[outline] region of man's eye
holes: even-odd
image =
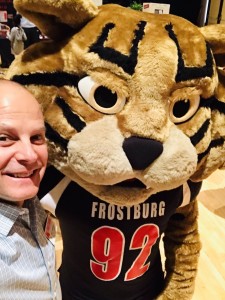
[[[2,141],[2,142],[11,140],[9,136],[5,135],[0,135],[0,141]]]
[[[8,138],[5,136],[0,135],[0,141],[4,141]]]
[[[40,144],[44,144],[46,142],[45,135],[39,134],[32,136],[31,139],[32,144],[33,143]]]
[[[0,137],[0,146],[10,146],[14,141],[15,140],[11,137],[7,135],[3,134],[1,134]]]

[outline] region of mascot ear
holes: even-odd
[[[225,86],[225,34],[225,24],[216,24],[214,25],[208,25],[204,27],[200,28],[201,33],[203,34],[206,40],[210,45],[211,48],[213,52],[216,63],[216,66],[219,72],[219,83]],[[219,99],[224,101],[224,90],[220,93],[219,98]],[[219,92],[221,91],[218,89]]]
[[[223,24],[216,24],[214,25],[209,25],[199,28],[201,33],[202,33],[205,38],[205,40],[209,43],[212,50],[214,54],[221,54],[221,53],[225,54],[225,25]]]
[[[46,35],[50,38],[56,40],[64,39],[66,37],[70,35],[84,26],[84,24],[97,15],[98,9],[96,5],[90,0],[14,0],[14,6],[17,11],[22,15],[31,21],[40,29],[42,33]]]

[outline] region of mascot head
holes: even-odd
[[[105,201],[122,205],[130,205],[144,201],[152,194],[177,187],[190,178],[195,181],[201,181],[216,169],[224,165],[225,157],[225,99],[223,73],[223,52],[225,52],[225,25],[213,25],[200,28],[179,17],[171,15],[158,15],[141,12],[111,4],[98,7],[90,0],[13,0],[17,10],[36,24],[49,39],[33,45],[16,58],[9,70],[7,78],[25,85],[36,97],[42,106],[45,118],[49,151],[49,163],[90,192]]]

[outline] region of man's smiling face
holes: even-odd
[[[0,88],[1,93],[0,100],[0,185],[0,196],[2,199],[22,202],[27,199],[34,197],[37,193],[41,179],[43,177],[47,162],[47,147],[45,141],[45,130],[43,118],[39,105],[32,95],[22,87],[14,83],[5,81],[0,81]]]

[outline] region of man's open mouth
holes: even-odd
[[[34,171],[29,171],[31,172],[21,173],[8,173],[5,175],[11,176],[9,177],[20,178],[27,178],[31,177],[34,173]]]

